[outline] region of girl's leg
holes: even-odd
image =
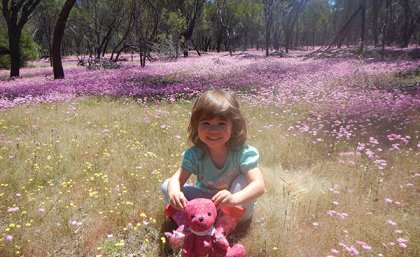
[[[235,193],[240,191],[247,186],[248,183],[245,176],[245,175],[240,174],[242,175],[238,175],[232,183],[229,191],[232,193]],[[256,203],[256,199],[242,206],[245,210],[245,212],[243,216],[240,221],[241,223],[247,221],[251,219],[254,213]]]
[[[255,201],[254,201],[242,206],[245,210],[245,212],[241,219],[239,219],[233,215],[222,211],[219,212],[219,216],[216,222],[216,229],[227,236],[235,230],[238,223],[243,223],[248,221],[251,219],[254,212],[255,205]],[[238,175],[232,183],[229,190],[232,194],[240,191],[247,186],[248,183],[244,175]]]

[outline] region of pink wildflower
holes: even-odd
[[[389,221],[388,219],[387,224],[394,226],[398,225],[394,222],[395,221],[390,220]]]
[[[389,198],[385,198],[385,202],[390,203],[394,202],[393,201],[393,200]]]
[[[15,212],[19,210],[19,207],[14,207],[10,208],[5,212],[10,213],[11,213]]]

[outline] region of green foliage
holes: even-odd
[[[169,11],[165,9],[162,12],[161,17],[162,25],[162,29],[171,34],[179,36],[183,30],[185,30],[187,23],[185,18],[179,10],[175,11]]]
[[[23,32],[21,38],[21,44],[22,54],[21,58],[23,66],[27,62],[25,61],[39,59],[41,54],[41,46],[33,40],[32,36],[27,32]]]
[[[0,48],[8,48],[7,33],[7,29],[5,21],[2,16],[1,18],[0,16]],[[8,58],[8,55],[0,55],[0,68],[4,68],[8,67],[9,64],[10,66],[10,58]]]
[[[161,16],[161,22],[160,26],[162,33],[158,36],[158,40],[160,44],[160,50],[166,53],[170,58],[177,57],[180,43],[186,40],[181,36],[182,32],[186,29],[187,25],[186,18],[182,14],[180,10],[172,11],[166,10],[168,9],[163,9]]]
[[[41,54],[41,46],[33,40],[32,36],[26,31],[22,31],[21,40],[21,66],[25,66],[28,60],[32,60],[39,59]],[[0,47],[8,48],[8,39],[6,30],[0,29]],[[4,68],[9,69],[10,67],[10,55],[0,55],[0,68]]]

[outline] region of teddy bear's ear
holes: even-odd
[[[167,216],[168,217],[170,218],[171,217],[178,211],[169,204],[167,204],[164,209],[164,212]]]

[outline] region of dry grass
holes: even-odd
[[[186,127],[192,102],[183,101],[173,104],[140,105],[131,99],[85,98],[69,102],[17,107],[0,113],[0,203],[1,219],[0,256],[163,256],[169,254],[162,240],[162,231],[169,227],[162,213],[163,201],[160,194],[160,184],[179,166],[186,139]],[[344,143],[331,149],[331,138],[315,144],[310,136],[289,131],[288,127],[296,121],[296,116],[275,115],[282,112],[274,107],[256,108],[244,103],[243,108],[249,119],[251,135],[249,142],[261,151],[261,165],[267,185],[267,192],[258,202],[258,207],[250,226],[233,236],[232,240],[240,240],[246,247],[250,256],[324,256],[332,254],[331,249],[340,250],[335,256],[351,256],[338,243],[356,247],[362,256],[419,256],[420,250],[418,188],[418,151],[411,145],[399,151],[386,151],[384,155],[389,163],[385,170],[371,169],[369,160],[360,156],[340,157],[339,153],[352,150],[357,141]],[[405,134],[416,138],[415,125],[406,129]],[[398,245],[398,237],[408,240],[406,249]],[[13,236],[13,240],[5,240],[8,235]],[[372,250],[363,249],[368,244]]]

